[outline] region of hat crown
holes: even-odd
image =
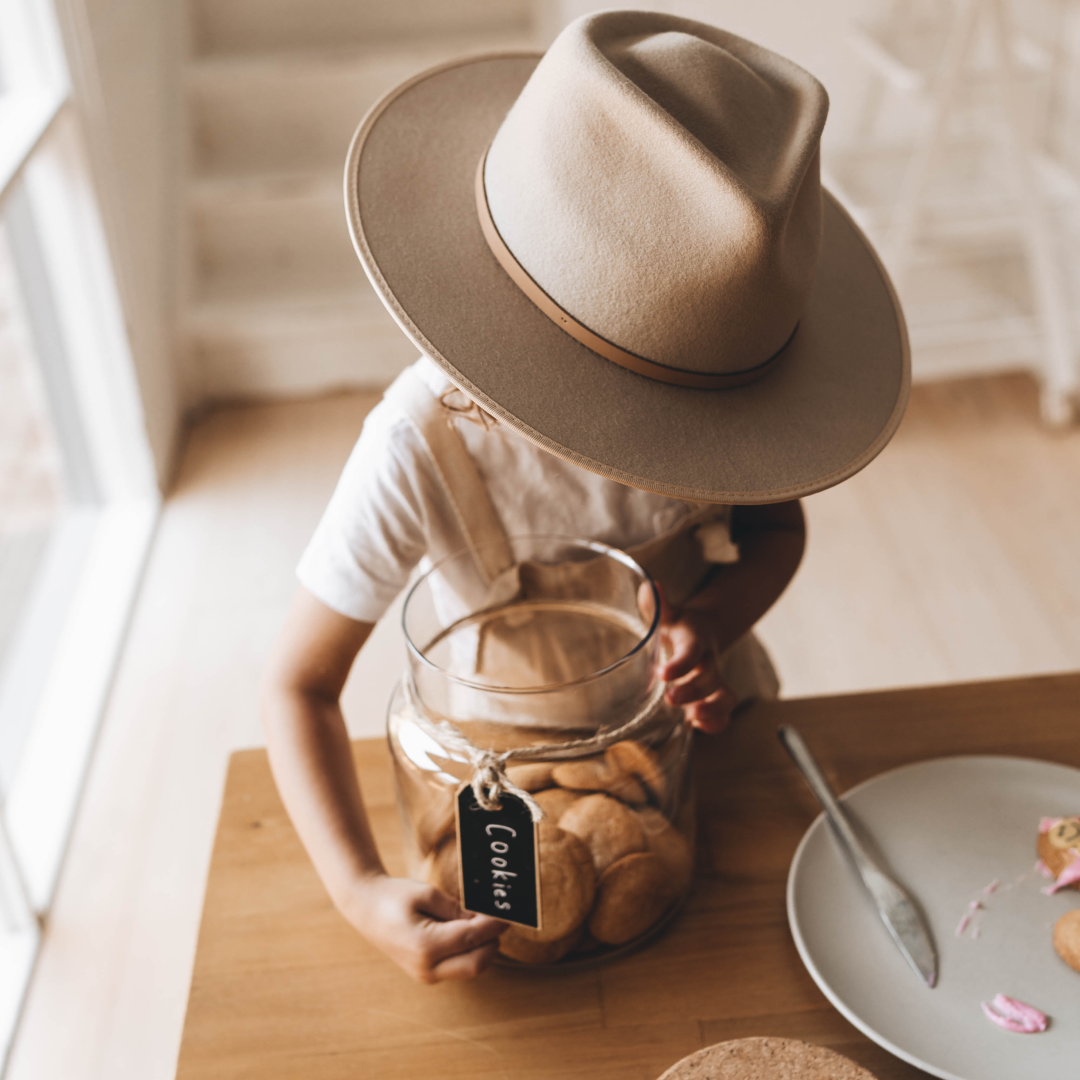
[[[566,28],[541,60],[491,143],[484,168],[484,186],[493,223],[515,259],[550,298],[597,335],[638,356],[685,371],[720,374],[759,366],[784,346],[799,320],[813,280],[822,238],[818,147],[828,99],[820,84],[799,66],[734,35],[687,19],[647,12],[607,12],[584,17]]]

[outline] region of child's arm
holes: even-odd
[[[426,884],[387,876],[372,836],[357,779],[339,698],[355,656],[371,632],[372,624],[357,622],[333,611],[302,589],[287,616],[285,629],[267,673],[263,695],[263,713],[271,765],[281,795],[293,823],[335,905],[360,932],[411,975],[424,982],[476,976],[489,965],[497,949],[497,938],[506,924],[490,918],[464,912],[453,900]]]
[[[733,508],[732,537],[740,547],[739,562],[718,567],[704,588],[674,611],[665,608],[662,615],[670,656],[659,672],[661,679],[674,684],[667,690],[670,703],[683,705],[690,724],[713,733],[724,727],[736,702],[730,690],[722,682],[715,659],[747,632],[775,602],[792,578],[800,562],[805,544],[805,522],[799,501]]]

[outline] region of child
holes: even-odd
[[[892,436],[906,403],[909,365],[902,317],[886,276],[865,239],[818,182],[818,143],[827,105],[821,85],[791,62],[714,28],[665,14],[608,11],[579,20],[564,31],[542,60],[518,54],[475,58],[425,72],[392,92],[370,112],[355,136],[346,172],[349,221],[358,254],[387,308],[424,354],[372,412],[298,571],[302,586],[267,678],[264,707],[271,761],[286,807],[337,907],[361,933],[422,982],[475,976],[492,961],[504,923],[467,912],[430,885],[386,876],[367,823],[338,700],[353,661],[378,618],[420,561],[478,543],[477,531],[585,536],[625,549],[645,547],[666,599],[661,621],[668,648],[660,676],[689,723],[708,733],[722,730],[739,699],[776,692],[770,665],[749,630],[783,591],[800,561],[805,532],[798,497],[837,483],[867,464]]]

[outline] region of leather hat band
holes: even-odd
[[[475,178],[475,198],[480,225],[489,249],[510,278],[537,308],[567,333],[589,349],[616,364],[640,375],[674,385],[697,388],[718,389],[736,387],[755,381],[774,367],[797,331],[798,323],[778,351],[761,364],[744,370],[720,373],[706,373],[675,368],[657,363],[627,351],[596,334],[556,303],[527,273],[504,242],[491,216],[484,184],[486,150],[479,163]]]

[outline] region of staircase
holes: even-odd
[[[351,248],[342,205],[342,169],[351,135],[365,112],[383,92],[417,71],[456,56],[491,50],[536,48],[539,4],[530,0],[187,0],[192,42],[185,73],[189,158],[183,283],[180,320],[191,402],[327,392],[338,388],[383,386],[417,354],[373,293]]]

